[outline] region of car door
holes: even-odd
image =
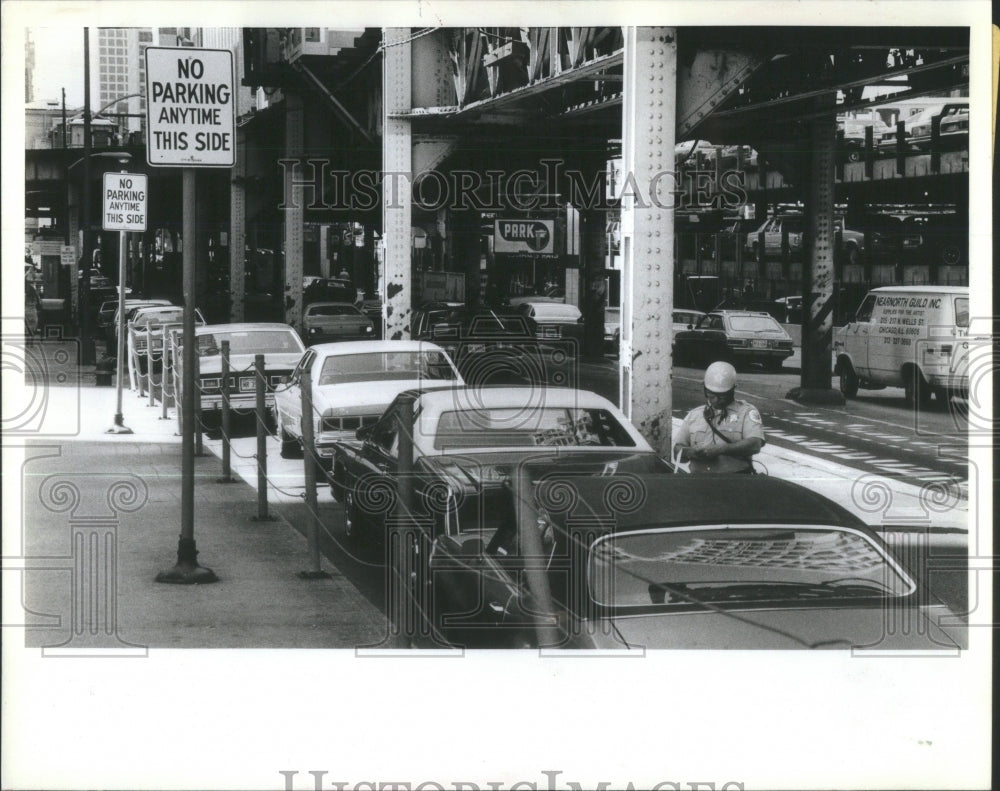
[[[382,535],[389,510],[379,507],[381,503],[389,506],[396,501],[396,476],[398,468],[398,409],[390,406],[374,426],[364,442],[359,455],[360,469],[356,470],[358,481],[367,494],[360,491],[356,499],[357,506],[364,510],[363,518],[375,529],[377,535]]]
[[[872,324],[871,320],[876,298],[875,294],[868,294],[857,311],[853,320],[843,330],[844,350],[850,357],[855,370],[861,377],[868,377],[870,372],[869,349],[872,338]]]

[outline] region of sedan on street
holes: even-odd
[[[774,372],[781,370],[784,360],[793,355],[793,342],[786,330],[767,312],[735,311],[715,311],[706,316],[692,328],[677,333],[674,337],[674,359],[677,364],[684,365],[695,363],[706,364],[719,360],[726,360],[737,366],[760,362],[766,370]]]
[[[368,340],[373,338],[375,333],[373,322],[358,309],[354,304],[341,302],[316,302],[306,306],[303,316],[303,339],[307,345],[344,340]]]
[[[415,387],[448,388],[464,383],[451,359],[441,347],[428,341],[362,341],[322,344],[310,347],[301,358],[285,384],[275,393],[275,409],[282,458],[296,458],[303,450],[302,414],[302,384],[305,377],[310,377],[316,457],[325,470],[332,468],[334,442],[354,437],[358,428],[376,423],[388,405],[399,392]]]
[[[289,325],[278,323],[234,323],[198,327],[195,331],[198,355],[198,389],[202,414],[213,412],[218,419],[222,403],[222,345],[225,340],[229,342],[229,381],[230,403],[233,409],[248,411],[255,408],[257,379],[255,368],[255,356],[263,353],[265,370],[265,402],[268,408],[273,408],[274,390],[283,377],[287,377],[301,357],[305,349],[299,337]],[[185,356],[181,345],[175,365],[175,383],[180,393]]]
[[[953,652],[968,641],[953,612],[930,596],[893,555],[883,541],[853,514],[819,494],[791,482],[761,476],[581,475],[546,464],[527,467],[535,489],[519,514],[483,527],[460,519],[439,520],[414,555],[410,591],[428,621],[422,634],[427,643],[492,648],[512,647],[621,650],[668,649],[828,649],[874,653],[900,650]]]
[[[499,386],[401,392],[377,422],[358,431],[356,440],[336,442],[332,487],[335,498],[344,504],[346,535],[368,546],[380,544],[384,538],[387,511],[377,506],[391,501],[398,484],[400,415],[407,404],[413,408],[414,420],[412,432],[415,502],[423,503],[447,533],[457,532],[481,538],[487,546],[495,533],[514,519],[510,483],[519,465],[531,458],[547,470],[614,476],[627,473],[671,473],[674,468],[660,457],[615,405],[595,393],[567,388],[516,386]]]

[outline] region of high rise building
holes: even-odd
[[[30,30],[26,28],[25,33],[25,102],[28,103],[34,101],[34,88],[33,79],[35,64],[35,49]]]

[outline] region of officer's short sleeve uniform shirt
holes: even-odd
[[[718,432],[733,442],[754,437],[766,442],[760,413],[754,406],[745,401],[737,399],[715,417],[713,422]],[[715,434],[706,419],[704,406],[698,406],[686,415],[674,438],[674,443],[695,448],[726,444],[724,440]],[[750,461],[723,455],[708,462],[700,462],[692,461],[692,470],[718,472],[736,472],[745,470],[750,466]]]

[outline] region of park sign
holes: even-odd
[[[147,227],[147,207],[148,203],[147,176],[142,174],[108,172],[104,174],[102,228],[106,231],[144,232]]]
[[[554,221],[533,219],[496,219],[494,234],[494,253],[529,254],[548,256],[554,254]]]
[[[191,167],[232,167],[235,163],[235,109],[233,55],[231,51],[185,47],[179,48],[147,47],[145,51],[146,64],[147,162],[152,166]]]

